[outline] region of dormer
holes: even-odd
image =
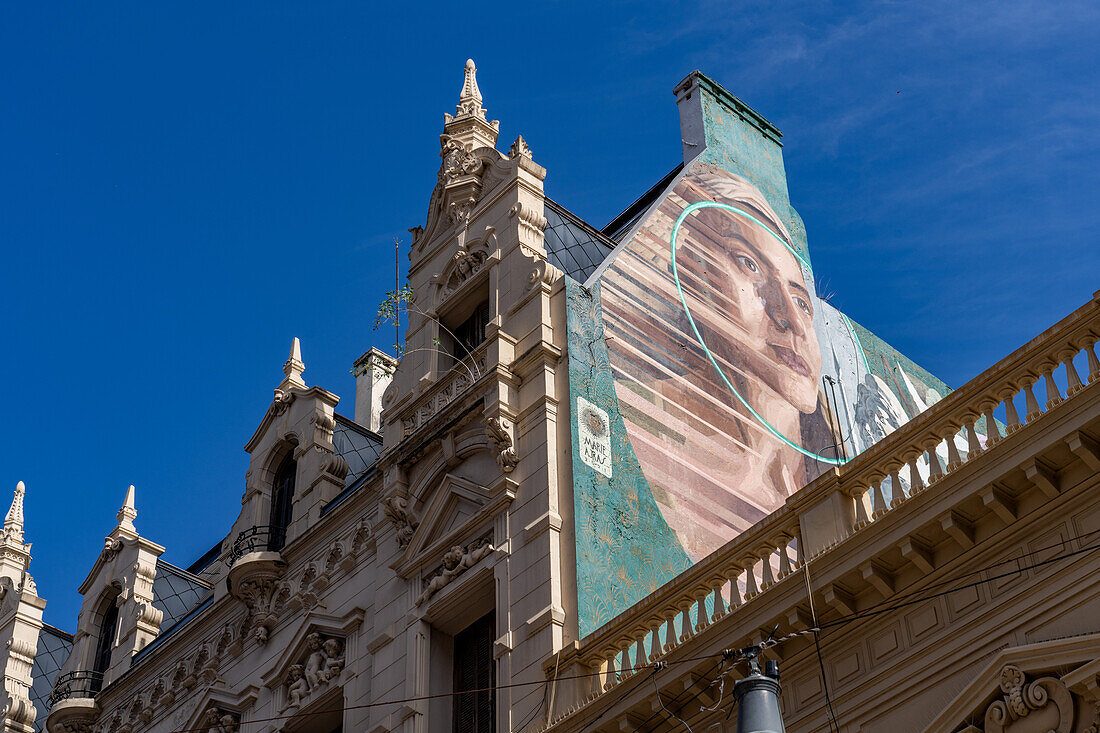
[[[348,470],[347,464],[336,452],[332,437],[336,426],[335,409],[340,397],[320,387],[307,387],[303,379],[304,370],[299,339],[293,338],[288,358],[283,367],[285,377],[275,390],[273,400],[245,449],[250,455],[242,511],[233,528],[230,552],[240,555],[252,550],[269,550],[278,552],[291,543],[319,518],[322,507],[342,491]]]
[[[519,136],[506,154],[495,149],[500,123],[487,121],[472,59],[467,64],[456,115],[445,115],[440,144],[440,164],[424,227],[413,228],[408,282],[413,295],[408,304],[408,326],[404,354],[381,404],[387,416],[383,429],[387,445],[397,443],[500,361],[511,362],[514,341],[509,334],[499,339],[501,323],[519,308],[548,272],[547,256],[543,240],[545,169],[534,162],[529,145]]]
[[[163,613],[153,606],[157,560],[164,551],[163,547],[140,536],[134,523],[136,518],[135,487],[131,485],[117,514],[118,523],[105,539],[103,548],[79,590],[83,599],[72,650],[56,679],[49,722],[50,728],[87,716],[93,718],[97,712],[94,699],[99,690],[115,681],[129,669],[134,656],[158,636]]]

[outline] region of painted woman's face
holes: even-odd
[[[805,414],[816,410],[822,359],[813,324],[813,305],[798,261],[789,249],[761,226],[739,215],[717,208],[699,210],[687,223],[699,245],[698,256],[705,261],[703,269],[710,291],[707,295],[718,313],[715,321],[700,319],[700,327],[713,332],[703,334],[707,344],[718,359],[741,371],[750,382],[757,381]]]

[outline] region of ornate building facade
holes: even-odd
[[[685,160],[603,230],[591,226],[545,195],[546,172],[521,136],[502,153],[469,61],[455,115],[445,114],[438,169],[425,225],[413,229],[408,275],[407,333],[400,361],[373,348],[359,359],[353,417],[338,413],[339,396],[307,383],[301,347],[295,338],[272,401],[250,439],[240,514],[211,551],[184,570],[159,559],[165,549],[141,534],[134,486],[81,587],[84,604],[71,634],[44,624],[25,543],[21,483],[0,535],[5,731],[62,733],[560,731],[735,730],[731,692],[748,649],[780,662],[788,731],[1100,731],[1100,414],[1100,295],[955,391],[816,295],[805,229],[788,198],[778,129],[698,71],[676,86]]]

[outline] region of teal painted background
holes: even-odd
[[[598,283],[591,292],[567,276],[566,280],[571,423],[578,586],[578,611],[581,637],[589,634],[691,566],[691,562],[662,517],[629,442],[619,408],[605,342]],[[578,394],[609,413],[613,460],[613,476],[610,480],[581,461],[576,427]]]

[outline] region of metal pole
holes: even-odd
[[[762,674],[757,656],[760,651],[759,646],[749,657],[749,675],[736,683],[733,691],[738,709],[737,733],[786,733],[779,706],[780,689],[778,663],[774,661],[768,661]]]

